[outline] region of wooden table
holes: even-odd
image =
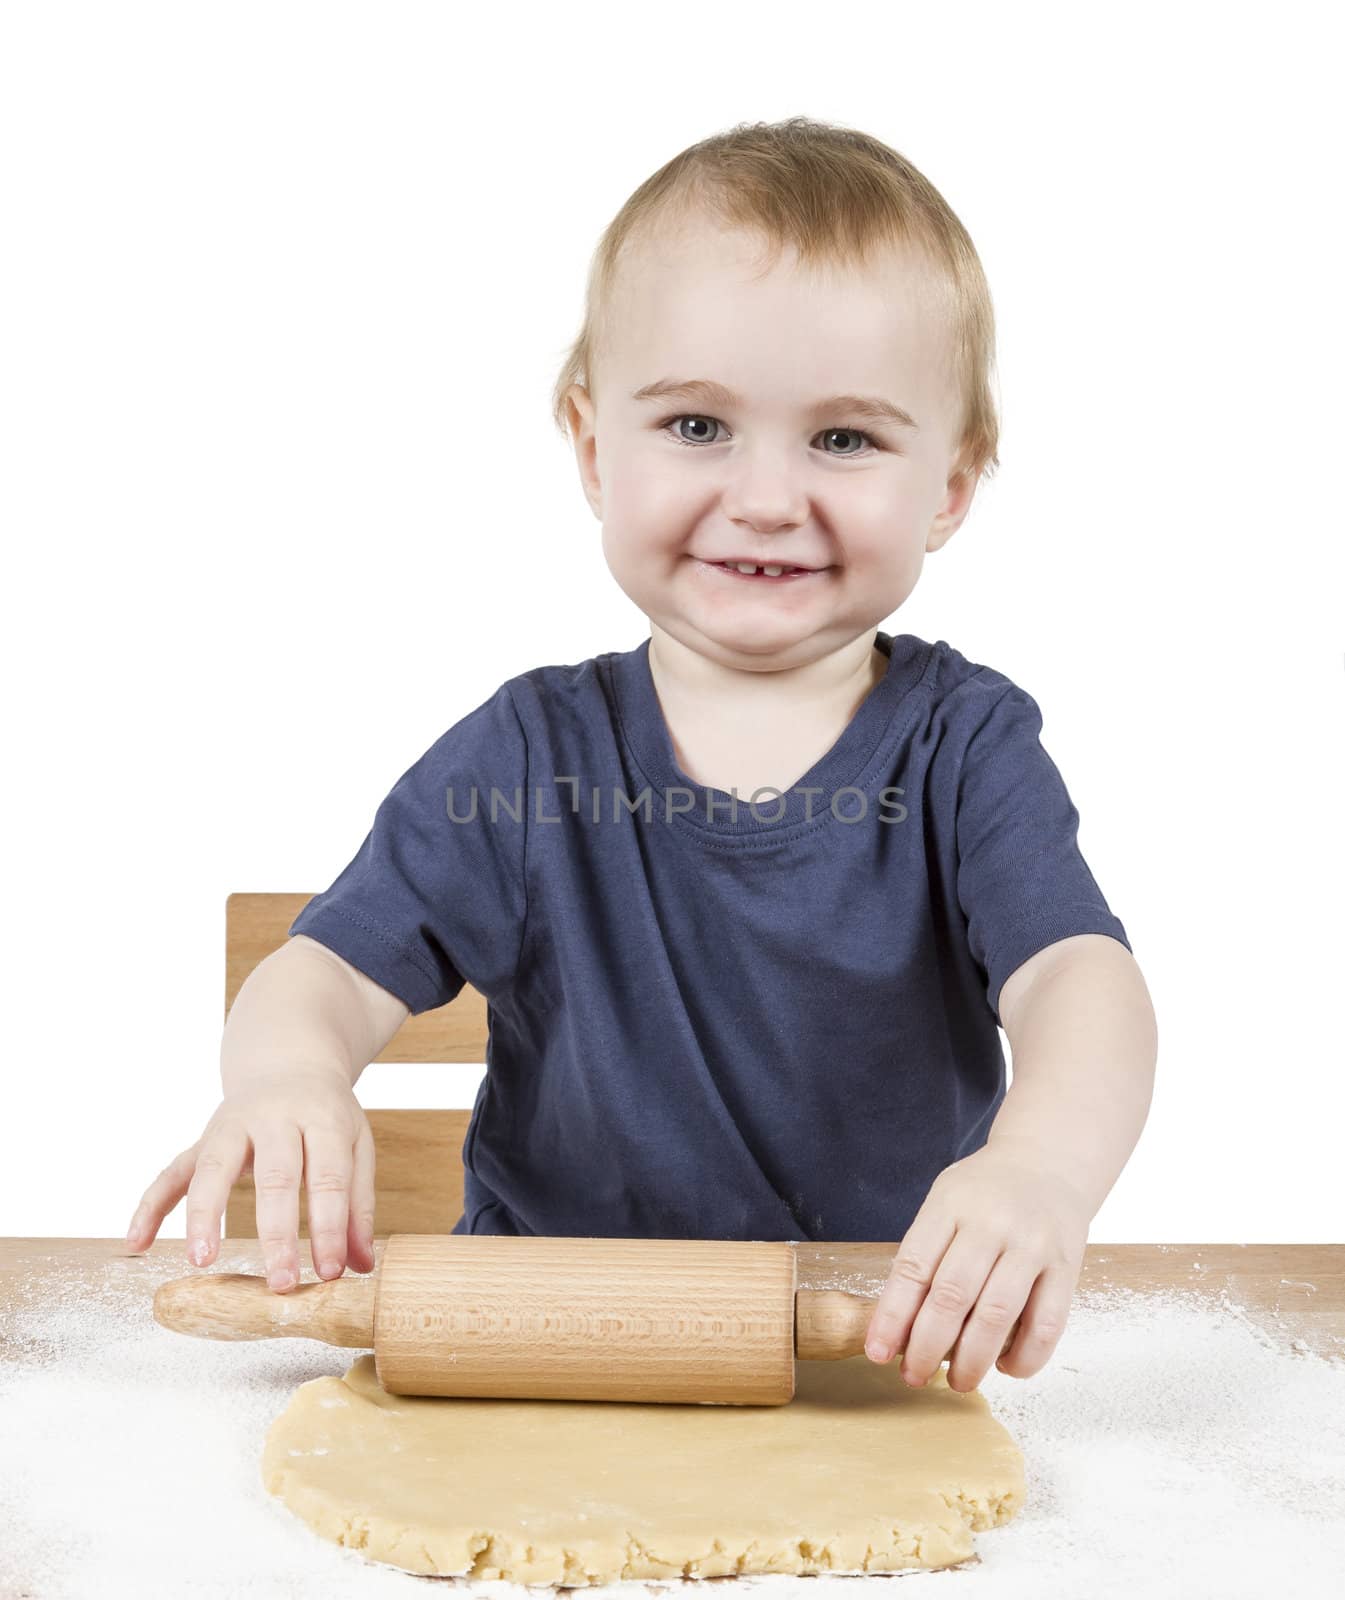
[[[1265,1332],[1288,1346],[1297,1339],[1315,1353],[1345,1361],[1345,1245],[1257,1244],[1242,1245],[1170,1244],[1108,1245],[1089,1245],[1079,1292],[1119,1288],[1142,1292],[1169,1290],[1193,1291],[1218,1301],[1225,1292]],[[110,1256],[126,1256],[123,1240],[0,1237],[0,1311],[15,1303],[22,1282],[27,1303],[40,1303],[47,1283],[57,1291]],[[873,1295],[881,1289],[898,1245],[892,1243],[798,1243],[799,1287],[839,1287]],[[144,1255],[147,1298],[171,1265],[171,1276],[233,1271],[262,1273],[260,1247],[256,1238],[225,1239],[212,1266],[196,1269],[188,1262],[182,1239],[159,1239]],[[317,1281],[305,1244],[301,1246],[301,1282]],[[22,1358],[1,1344],[0,1359]],[[375,1256],[380,1262],[385,1240],[375,1239]]]
[[[1079,1287],[1081,1299],[1115,1290],[1155,1295],[1190,1294],[1233,1305],[1276,1346],[1300,1360],[1306,1350],[1338,1363],[1345,1362],[1345,1245],[1158,1245],[1091,1245]],[[100,1311],[147,1322],[154,1289],[165,1280],[198,1272],[265,1274],[261,1249],[256,1238],[236,1237],[223,1240],[217,1262],[201,1270],[189,1266],[181,1238],[161,1240],[141,1256],[127,1256],[122,1240],[39,1238],[0,1238],[0,1363],[9,1363],[9,1378],[41,1384],[44,1340],[5,1337],[6,1329],[30,1328],[50,1303],[58,1327],[62,1308],[79,1307],[87,1294],[89,1315],[79,1322],[85,1341],[95,1332]],[[897,1245],[865,1243],[798,1243],[799,1284],[876,1295],[886,1280]],[[137,1593],[143,1576],[123,1549],[115,1553],[122,1564],[104,1575],[117,1581],[116,1594]],[[38,1600],[44,1588],[25,1570],[13,1586],[0,1579],[3,1600]],[[301,1575],[276,1593],[327,1595],[323,1578],[315,1574],[311,1584]],[[23,1470],[0,1449],[0,1505],[6,1501],[4,1474]],[[339,1373],[358,1352],[332,1349],[329,1370]],[[5,1531],[19,1565],[40,1559]],[[666,1597],[667,1584],[629,1585],[638,1596]],[[168,1516],[164,1505],[143,1506],[147,1524]],[[145,1555],[146,1570],[158,1574],[163,1547]],[[209,1548],[209,1535],[192,1536],[192,1559]],[[301,1256],[301,1281],[316,1282],[310,1259]],[[79,1508],[72,1512],[70,1538],[79,1546]],[[322,1353],[301,1370],[311,1377],[324,1366]],[[287,1396],[279,1388],[263,1396],[277,1409]],[[1266,1592],[1297,1593],[1286,1570],[1286,1585]],[[1229,1538],[1237,1530],[1223,1527],[1205,1537]],[[381,1260],[386,1241],[375,1240],[375,1257]],[[229,1594],[226,1581],[210,1593]],[[260,1498],[260,1484],[254,1481],[251,1494]],[[179,1543],[175,1559],[187,1560]]]

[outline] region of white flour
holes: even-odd
[[[1037,1377],[1018,1381],[990,1369],[981,1391],[1022,1449],[1027,1463],[1027,1503],[1013,1523],[975,1536],[980,1563],[957,1570],[864,1579],[904,1600],[926,1593],[994,1600],[1126,1596],[1130,1600],[1253,1600],[1290,1593],[1298,1600],[1333,1600],[1345,1591],[1345,1362],[1278,1347],[1235,1307],[1186,1293],[1079,1292],[1057,1353]],[[183,1259],[112,1257],[57,1298],[23,1299],[0,1317],[0,1345],[37,1366],[0,1359],[0,1600],[83,1600],[414,1595],[429,1581],[377,1565],[320,1539],[263,1491],[259,1471],[263,1435],[299,1382],[344,1372],[358,1354],[304,1339],[225,1344],[174,1334],[152,1322],[153,1287],[189,1271]],[[727,1583],[767,1591],[757,1600],[854,1600],[853,1577],[767,1577],[672,1583],[625,1583],[575,1592],[598,1599],[674,1589],[713,1596]],[[436,1580],[488,1595],[538,1595],[512,1583]],[[228,1255],[224,1269],[263,1275],[262,1260]],[[876,1295],[882,1281],[850,1278],[834,1285]]]

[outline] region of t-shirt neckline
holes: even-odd
[[[823,825],[835,820],[835,812],[850,818],[859,816],[863,802],[849,788],[863,789],[869,815],[873,816],[878,796],[872,790],[881,771],[876,758],[899,702],[921,675],[931,651],[921,640],[877,630],[873,642],[889,658],[885,675],[871,688],[834,744],[782,797],[762,793],[754,809],[750,795],[733,795],[693,779],[678,766],[649,665],[649,637],[633,650],[614,654],[611,659],[622,737],[651,792],[649,806],[652,819],[715,837],[778,837],[783,830]],[[674,791],[671,806],[686,807],[690,790],[691,809],[669,811],[665,796]]]

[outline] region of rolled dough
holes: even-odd
[[[1025,1499],[1022,1455],[980,1394],[949,1390],[944,1367],[920,1390],[904,1385],[894,1362],[879,1367],[864,1357],[798,1363],[795,1399],[770,1407],[391,1396],[378,1383],[372,1355],[364,1355],[342,1377],[326,1376],[302,1384],[268,1430],[261,1464],[264,1486],[322,1537],[412,1573],[573,1586],[627,1579],[699,1577],[754,1573],[884,1572],[955,1565],[973,1555],[972,1534],[1010,1521]]]

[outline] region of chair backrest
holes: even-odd
[[[365,1109],[375,1144],[375,1237],[396,1233],[448,1233],[463,1212],[462,1146],[470,1119],[470,1111],[442,1109]],[[376,1059],[380,1062],[485,1062],[488,1033],[486,999],[468,984],[450,1004],[409,1018]],[[286,942],[290,925],[311,896],[303,893],[234,893],[226,900],[226,1016],[247,975],[267,956]],[[226,1208],[224,1230],[228,1238],[257,1237],[254,1178],[250,1172],[233,1184]],[[299,1237],[307,1240],[307,1197],[301,1185]]]

